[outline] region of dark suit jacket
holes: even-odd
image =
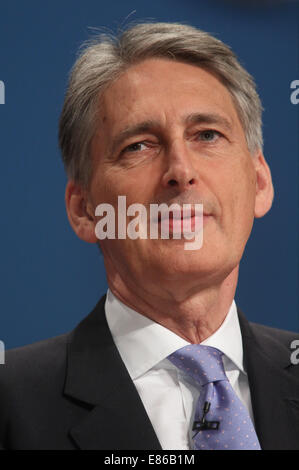
[[[114,343],[104,315],[105,295],[90,314],[70,333],[6,352],[5,365],[0,365],[0,447],[7,449],[93,449],[116,450],[162,450],[140,398]],[[238,311],[243,340],[245,365],[248,375],[257,434],[263,449],[299,449],[299,366],[290,365],[290,343],[298,334],[278,330],[248,322],[242,313]]]

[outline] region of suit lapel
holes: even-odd
[[[106,296],[104,296],[90,315],[83,320],[73,332],[68,346],[67,367],[67,373],[64,394],[76,401],[87,409],[87,417],[70,429],[70,435],[80,449],[103,449],[107,450],[122,449],[162,450],[141,400],[113,341],[106,319],[104,307]]]
[[[299,380],[293,375],[294,367],[290,363],[290,350],[267,334],[266,329],[262,333],[257,325],[249,324],[243,314],[238,310],[243,342],[244,362],[248,377],[256,429],[262,449],[299,449],[299,402],[298,398]]]

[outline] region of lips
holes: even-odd
[[[161,230],[174,236],[175,234],[192,233],[197,233],[209,221],[211,214],[208,212],[202,212],[202,207],[198,208],[197,206],[189,208],[185,208],[185,212],[182,207],[177,209],[173,211],[168,208],[167,210],[159,212],[156,217],[154,223],[157,223]]]
[[[158,214],[158,222],[160,222],[164,220],[170,220],[168,221],[175,220],[187,220],[196,216],[200,216],[202,211],[198,210],[196,210],[193,206],[190,211],[190,209],[188,209],[184,211],[182,207],[180,210],[168,211],[162,212]],[[203,216],[206,217],[212,214],[210,214],[203,212]]]

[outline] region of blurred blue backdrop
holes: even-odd
[[[264,219],[257,219],[241,265],[237,302],[250,320],[285,329],[298,330],[298,117],[299,106],[290,103],[290,82],[299,78],[298,63],[298,30],[299,6],[297,2],[246,2],[199,0],[137,0],[104,2],[100,0],[55,0],[51,1],[29,0],[13,0],[0,3],[0,78],[5,84],[6,103],[0,107],[1,199],[1,302],[0,339],[10,348],[60,334],[73,328],[92,308],[107,287],[103,261],[96,246],[82,243],[72,231],[67,220],[64,204],[64,192],[66,180],[57,144],[57,126],[69,72],[80,44],[91,36],[92,27],[105,27],[116,30],[128,21],[147,20],[182,22],[196,26],[213,34],[231,46],[250,73],[255,77],[264,108],[264,152],[272,171],[275,190],[275,200],[272,210]]]

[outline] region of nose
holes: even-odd
[[[162,183],[164,187],[175,187],[181,191],[187,190],[191,185],[195,185],[198,179],[196,171],[193,165],[192,160],[191,150],[187,148],[186,142],[178,143],[180,142],[176,142],[171,145],[168,151],[166,157],[167,166],[162,178]]]

